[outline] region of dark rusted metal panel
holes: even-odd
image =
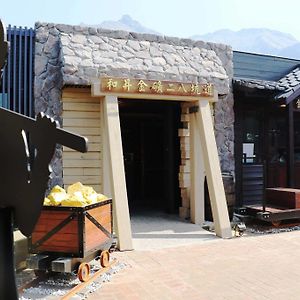
[[[33,90],[33,86],[34,66],[33,68],[34,60],[34,43],[35,33],[33,29],[30,29],[29,32],[29,38],[30,36],[29,43],[29,70],[28,79],[29,99],[29,116],[33,117],[34,115],[34,107]]]
[[[13,38],[11,42],[10,40],[11,46],[12,44],[11,48],[13,52],[12,53],[12,69],[13,83],[13,87],[12,85],[13,90],[12,99],[8,99],[13,103],[12,107],[13,111],[16,111],[16,95],[17,91],[16,89],[17,83],[16,79],[17,71],[17,65],[16,54],[17,50],[16,48],[17,30],[15,25],[13,28]]]
[[[27,27],[25,27],[24,32],[24,60],[23,79],[23,85],[24,87],[23,92],[24,110],[24,115],[28,115],[28,99],[27,90],[28,92],[27,83],[27,77],[28,79],[27,72],[27,67],[28,61],[27,63],[28,51],[27,47],[28,43],[28,32]],[[32,116],[31,114],[30,116]]]
[[[0,106],[17,112],[30,117],[34,117],[33,81],[34,71],[34,44],[35,32],[32,28],[13,27],[9,25],[7,29],[7,40],[10,44],[10,50],[7,59],[7,63],[3,70],[3,74],[0,83],[1,87],[0,88]]]
[[[11,95],[11,76],[12,72],[11,67],[11,47],[9,52],[8,52],[7,69],[7,88],[6,87],[7,93],[7,104],[6,108],[9,108],[9,106]],[[11,30],[11,26],[9,26],[7,32],[7,39],[9,43],[11,40],[11,35],[12,37]]]

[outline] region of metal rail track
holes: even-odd
[[[81,282],[68,291],[61,299],[62,300],[67,300],[69,299],[77,293],[79,292],[89,285],[101,275],[111,269],[111,267],[117,263],[117,259],[114,259],[107,267],[103,267],[101,268],[89,277],[89,279],[83,282]],[[19,287],[18,289],[19,297],[20,295],[21,297],[25,290],[29,288],[38,286],[39,284],[40,283],[48,279],[52,275],[45,274],[40,276],[39,276],[33,280]]]

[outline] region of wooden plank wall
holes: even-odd
[[[63,115],[63,128],[73,132],[87,137],[89,141],[87,153],[80,153],[66,147],[63,147],[63,177],[65,188],[71,184],[79,181],[84,184],[91,186],[98,192],[102,192],[102,151],[101,134],[100,99],[95,97],[91,97],[90,88],[65,88],[62,95]]]

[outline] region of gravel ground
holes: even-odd
[[[49,278],[44,281],[40,282],[38,286],[25,289],[23,294],[19,299],[23,300],[40,299],[54,300],[59,299],[75,286],[80,283],[75,274],[66,274],[60,273]],[[86,299],[89,294],[97,290],[106,282],[110,281],[112,276],[127,266],[123,263],[118,263],[114,265],[113,264],[112,268],[105,273],[100,276],[88,286],[82,290],[77,295],[72,297],[71,299]],[[17,275],[19,285],[22,281],[24,285],[26,281],[36,278],[31,270],[25,270]],[[92,275],[99,270],[98,266],[99,262],[91,262],[91,275]],[[24,277],[21,280],[20,277]]]
[[[280,225],[281,226],[276,227],[272,226],[271,223],[260,221],[252,218],[242,217],[235,216],[233,220],[236,223],[240,221],[245,223],[246,227],[246,231],[244,233],[245,236],[250,235],[258,235],[275,234],[285,232],[289,232],[293,231],[300,230],[300,220],[290,220],[282,221]]]
[[[246,230],[240,235],[233,230],[233,237],[239,237],[243,236],[244,237],[249,236],[260,235],[275,234],[279,233],[295,231],[300,230],[300,220],[286,220],[281,222],[280,226],[276,227],[272,226],[271,223],[265,222],[255,219],[239,215],[235,215],[231,223],[232,228],[234,228],[234,225],[240,223],[244,224],[246,226]],[[212,222],[207,222],[203,228],[210,232],[214,232],[214,227]]]

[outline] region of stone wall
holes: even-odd
[[[35,107],[35,113],[44,112],[55,119],[61,124],[62,120],[61,92],[63,85],[62,63],[60,56],[60,50],[61,48],[59,38],[61,32],[52,25],[43,26],[36,24],[35,60],[35,76],[34,85]],[[55,155],[51,163],[52,171],[50,183],[50,187],[63,184],[62,177],[62,146],[57,146]]]
[[[99,76],[114,76],[207,83],[213,83],[219,94],[219,100],[215,107],[215,130],[222,171],[234,174],[234,137],[233,124],[234,120],[232,88],[231,84],[233,75],[232,54],[232,49],[225,45],[148,34],[139,34],[135,33],[56,24],[36,23],[35,86],[36,112],[44,111],[61,122],[61,89],[65,84],[78,85],[88,85]],[[57,155],[53,162],[54,175],[52,183],[61,183],[62,166],[61,161],[61,149],[57,149]]]

